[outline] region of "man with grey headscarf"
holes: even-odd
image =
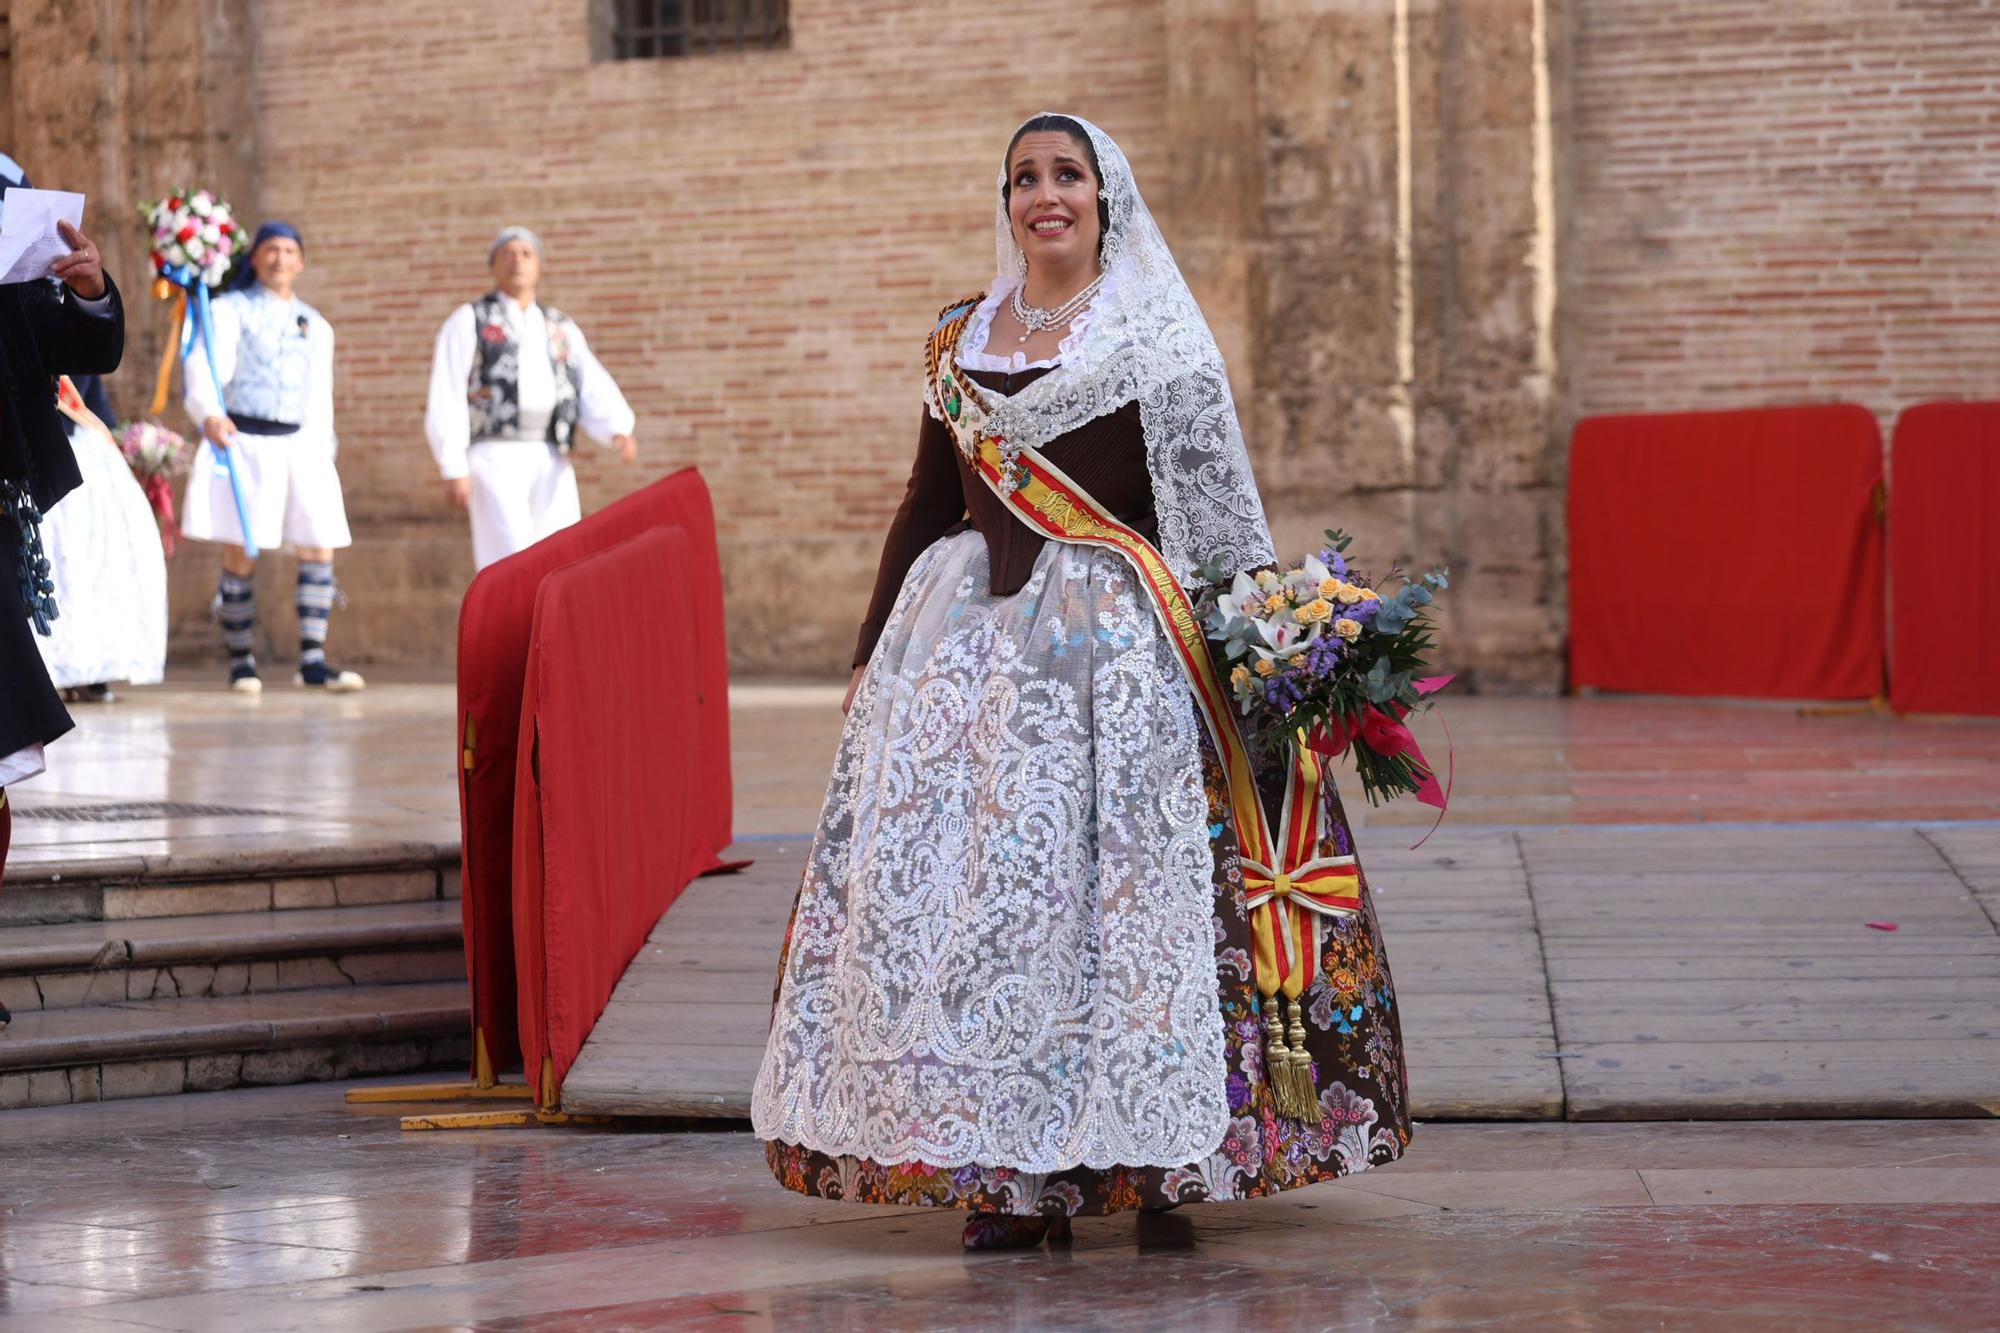
[[[488,255],[496,289],[454,311],[437,335],[426,419],[426,434],[451,503],[470,510],[476,565],[483,568],[581,519],[578,487],[569,455],[576,428],[615,447],[625,463],[635,458],[634,413],[610,375],[593,356],[574,320],[536,299],[544,256],[541,239],[526,227],[510,226],[499,232]]]

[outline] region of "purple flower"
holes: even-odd
[[[1240,1113],[1251,1104],[1251,1089],[1247,1079],[1241,1072],[1231,1072],[1226,1081],[1226,1091],[1228,1107],[1232,1114]]]

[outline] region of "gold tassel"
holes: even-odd
[[[1311,1056],[1306,1046],[1306,1034],[1300,1002],[1294,999],[1289,1002],[1289,1032],[1286,1021],[1286,1001],[1282,995],[1260,997],[1265,1031],[1265,1057],[1266,1079],[1277,1113],[1309,1125],[1318,1125],[1324,1120],[1324,1110],[1314,1085]]]
[[[1276,996],[1262,997],[1266,1041],[1265,1060],[1266,1079],[1273,1098],[1275,1109],[1282,1114],[1290,1114],[1290,1064],[1281,1011],[1282,1000]]]
[[[1292,1089],[1295,1102],[1294,1116],[1307,1124],[1320,1124],[1324,1113],[1314,1085],[1311,1056],[1306,1046],[1306,1034],[1300,1002],[1295,997],[1289,1004],[1289,1035],[1291,1049],[1288,1056],[1292,1077]]]

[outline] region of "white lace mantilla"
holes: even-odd
[[[1107,284],[1090,307],[1090,321],[1062,344],[1061,365],[994,408],[989,427],[1016,446],[1037,448],[1133,400],[1139,403],[1159,531],[1159,549],[1176,577],[1186,585],[1196,567],[1219,556],[1234,571],[1275,560],[1266,516],[1253,478],[1220,350],[1137,186],[1129,162],[1112,138],[1090,123],[1071,116],[1088,133],[1101,171],[1109,220],[1102,253]],[[1025,274],[1026,260],[1015,241],[999,186],[1005,180],[1005,166],[996,185],[996,292]],[[945,418],[928,384],[925,398],[934,417]]]
[[[772,1032],[752,1100],[757,1135],[884,1163],[1000,1166],[1045,1173],[1077,1166],[1173,1166],[1207,1159],[1228,1132],[1223,1034],[1216,993],[1210,849],[1196,716],[1177,664],[1121,557],[1049,544],[1019,594],[991,596],[985,539],[972,531],[938,541],[912,567],[847,721],[798,904]]]

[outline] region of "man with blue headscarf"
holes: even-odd
[[[253,646],[255,617],[254,560],[248,553],[223,454],[241,485],[255,545],[262,552],[290,543],[298,554],[297,599],[301,655],[295,683],[332,692],[358,691],[365,684],[359,674],[329,665],[324,648],[334,593],[333,552],[352,543],[334,458],[338,446],[333,425],[333,330],[319,312],[294,296],[294,286],[305,265],[301,234],[288,223],[273,221],[260,226],[233,288],[213,303],[213,375],[206,350],[196,346],[184,366],[185,408],[203,436],[188,487],[182,531],[189,538],[225,543],[217,607],[230,657],[230,688],[247,694],[262,691]]]

